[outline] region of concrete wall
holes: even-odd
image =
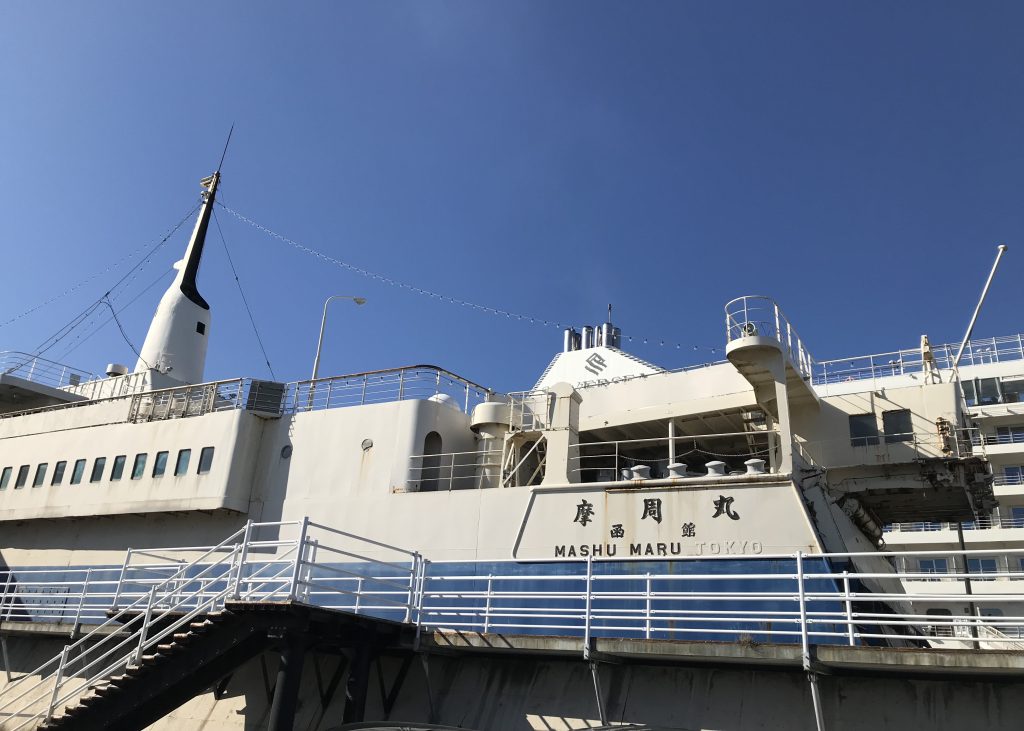
[[[526,731],[594,728],[600,723],[589,667],[578,658],[538,661],[525,658],[429,657],[430,692],[420,657],[415,659],[390,716],[392,720],[442,723],[480,731]],[[613,723],[645,723],[661,728],[718,731],[815,731],[810,688],[803,672],[735,667],[660,665],[599,665],[607,719]],[[823,676],[819,679],[826,731],[982,731],[999,731],[1020,728],[1019,702],[1024,681],[982,680],[975,682],[915,679],[890,675],[871,677]],[[263,669],[272,685],[279,659],[269,652],[238,669],[227,684],[226,697],[218,701],[209,693],[194,699],[151,727],[155,731],[217,731],[266,729],[270,703]],[[321,706],[317,689],[326,687],[338,663],[336,656],[307,654],[294,729],[325,731],[341,725],[344,702],[344,678],[327,708]],[[60,650],[63,640],[8,639],[11,663],[15,672],[32,669]],[[366,720],[384,719],[375,666],[372,670]],[[384,658],[382,666],[387,687],[398,672],[398,658]],[[0,695],[7,679],[0,670]],[[431,698],[437,716],[430,719]]]

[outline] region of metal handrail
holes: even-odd
[[[664,560],[637,557],[537,560],[534,572],[515,562],[507,573],[495,573],[492,561],[484,572],[436,569],[416,552],[305,520],[248,524],[214,548],[160,549],[166,553],[188,551],[200,554],[188,564],[133,564],[127,556],[114,595],[132,603],[37,669],[6,687],[0,697],[0,718],[15,718],[23,728],[75,699],[95,683],[132,664],[194,618],[224,608],[227,602],[300,601],[335,610],[396,618],[421,630],[555,632],[582,638],[581,651],[588,654],[591,638],[601,636],[741,638],[745,636],[798,642],[807,658],[812,645],[824,642],[856,643],[880,638],[930,642],[930,638],[958,638],[981,649],[1014,647],[1024,623],[1024,595],[1008,591],[975,592],[969,599],[978,607],[1013,604],[1009,617],[929,615],[924,607],[967,601],[967,592],[958,586],[967,580],[1014,581],[1024,579],[1024,571],[1005,570],[983,573],[958,569],[938,575],[929,571],[905,569],[908,557],[959,556],[961,561],[990,553],[982,550],[671,556],[673,570],[666,570]],[[110,598],[112,580],[88,580],[66,583],[70,599],[88,607],[85,598]],[[900,591],[894,585],[872,592],[850,581],[893,580],[913,583],[940,577],[947,582],[936,591]],[[723,561],[758,561],[765,570],[739,574],[701,567]],[[10,591],[10,577],[46,571],[10,569],[3,596],[7,603],[32,592]],[[877,568],[854,572],[833,568],[833,561],[847,567],[860,558],[877,560]],[[173,575],[162,580],[135,576],[138,568],[150,573],[177,568]],[[258,530],[273,530],[274,539],[259,540]],[[877,602],[888,602],[892,611],[875,610]],[[1003,554],[1024,556],[1024,549],[1007,549]],[[965,624],[974,627],[974,638],[962,634]],[[283,529],[298,531],[295,537],[282,537]],[[59,582],[43,580],[27,583],[50,586]],[[475,561],[452,561],[447,564],[481,564]],[[130,585],[145,580],[144,591]]]

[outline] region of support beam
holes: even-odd
[[[589,664],[593,683],[599,718],[603,727],[608,725],[600,682],[598,666],[596,662],[591,661]]]
[[[371,647],[368,642],[364,641],[356,645],[353,652],[353,656],[346,685],[346,701],[343,714],[343,723],[352,723],[364,721],[372,656]]]
[[[301,681],[305,651],[305,638],[293,632],[286,632],[281,644],[281,659],[271,707],[268,731],[292,731]]]

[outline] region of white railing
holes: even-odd
[[[771,451],[778,442],[778,433],[772,429],[742,432],[691,435],[597,442],[586,442],[576,445],[569,457],[570,472],[579,475],[581,482],[603,482],[635,479],[634,467],[648,467],[650,478],[687,477],[708,477],[708,472],[702,465],[711,461],[726,462],[725,474],[747,474],[744,464],[749,459],[763,459],[766,464],[770,463]],[[675,464],[675,474],[670,474],[669,466]]]
[[[22,587],[22,571],[9,569],[0,614],[9,621],[57,620],[70,624],[97,623],[88,634],[64,648],[61,654],[7,685],[0,694],[0,720],[9,719],[13,731],[50,719],[57,707],[77,701],[90,687],[140,662],[143,656],[157,653],[157,646],[201,616],[224,609],[226,602],[304,601],[337,609],[387,616],[405,622],[413,622],[422,561],[418,554],[304,520],[288,522],[250,523],[213,548],[190,547],[128,552],[115,582],[108,579],[93,582],[73,580],[65,585],[65,596],[76,609],[72,617],[67,602],[59,615],[39,600],[38,583],[30,579]],[[104,606],[111,611],[97,616],[95,606]],[[324,562],[324,558],[343,562],[341,567]]]
[[[509,410],[509,421],[512,431],[530,432],[551,429],[553,422],[555,401],[554,394],[543,390],[531,390],[533,391],[515,392],[508,394]]]
[[[1000,434],[981,434],[976,431],[971,436],[972,443],[976,446],[984,445],[988,446],[995,445],[1018,444],[1024,444],[1024,433]]]
[[[971,521],[966,521],[961,524],[964,531],[999,529],[1015,529],[1024,528],[1024,518],[1002,517],[997,516],[987,517],[977,518]],[[936,522],[920,521],[918,522],[907,522],[890,524],[884,527],[884,532],[931,532],[947,530],[956,531],[958,523],[954,522]]]
[[[805,379],[810,380],[815,368],[815,362],[794,328],[774,300],[765,296],[742,296],[725,304],[727,344],[744,337],[770,337],[776,340],[793,365]]]
[[[925,366],[920,348],[816,362],[813,380],[814,384],[837,383],[923,372]],[[959,367],[1024,359],[1024,343],[1021,335],[1006,336],[971,340],[966,345]],[[951,369],[959,344],[944,344],[931,347],[935,365],[938,369]]]
[[[435,399],[452,405],[467,413],[492,394],[489,390],[442,369],[431,366],[413,366],[403,368],[289,383],[280,383],[250,378],[240,378],[128,394],[104,395],[102,399],[81,401],[1,414],[0,418],[10,418],[35,413],[81,407],[101,402],[108,403],[130,399],[129,421],[142,422],[192,417],[218,411],[243,409],[259,413],[273,415],[415,399]]]
[[[412,492],[445,491],[464,489],[476,489],[498,487],[501,483],[503,450],[499,448],[494,450],[447,453],[432,455],[414,455],[410,457],[409,476],[407,482],[407,489]]]
[[[0,352],[0,374],[11,375],[31,382],[56,388],[78,385],[100,377],[87,371],[46,359],[38,356],[14,351]]]
[[[1013,474],[1009,475],[1005,474],[996,474],[993,483],[996,486],[1015,486],[1024,484],[1024,475],[1018,474]]]
[[[469,414],[477,404],[485,402],[492,391],[436,366],[417,365],[405,367],[319,379],[315,381],[302,381],[288,384],[282,408],[287,413],[398,401],[434,399],[449,403]]]
[[[62,623],[97,623],[91,632],[64,648],[62,653],[7,685],[0,694],[0,721],[14,722],[13,731],[52,717],[55,708],[74,703],[91,687],[159,652],[158,646],[208,613],[222,611],[231,602],[296,601],[336,610],[391,619],[422,629],[560,635],[580,638],[580,650],[588,656],[593,638],[610,637],[800,643],[808,661],[810,645],[886,641],[925,650],[943,637],[957,637],[976,649],[1016,648],[1024,617],[1024,595],[1010,590],[976,593],[968,598],[962,586],[967,579],[991,581],[1024,579],[1022,571],[948,572],[927,592],[902,591],[901,587],[937,579],[935,572],[913,570],[920,558],[960,556],[959,563],[986,555],[984,551],[935,551],[833,554],[677,555],[675,549],[663,559],[630,558],[510,562],[451,561],[431,567],[419,554],[304,520],[278,523],[249,523],[216,546],[130,551],[119,569],[92,569],[119,577],[68,581]],[[12,568],[0,611],[16,611],[9,621],[33,621],[32,612],[54,619],[47,606],[30,604],[38,594],[21,587],[23,572]],[[957,610],[947,615],[928,613],[951,605]],[[970,601],[978,616],[962,616]],[[101,605],[111,609],[109,618],[94,611]],[[71,616],[65,609],[76,605],[83,608]],[[997,608],[1006,616],[984,616]],[[1024,556],[1023,548],[1003,553]]]
[[[799,456],[810,464],[825,467],[836,467],[869,462],[899,463],[924,458],[954,457],[960,458],[985,454],[983,446],[977,437],[976,428],[951,429],[949,434],[915,432],[895,434],[878,433],[874,435],[810,441],[798,436],[794,438],[794,449]]]

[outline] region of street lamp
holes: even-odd
[[[324,303],[323,313],[321,325],[316,352],[311,380],[315,381],[318,377],[318,373],[328,307],[331,301],[338,299],[345,299],[350,300],[357,305],[362,305],[366,303],[366,299],[362,297],[358,297],[338,295],[334,295],[327,298]]]

